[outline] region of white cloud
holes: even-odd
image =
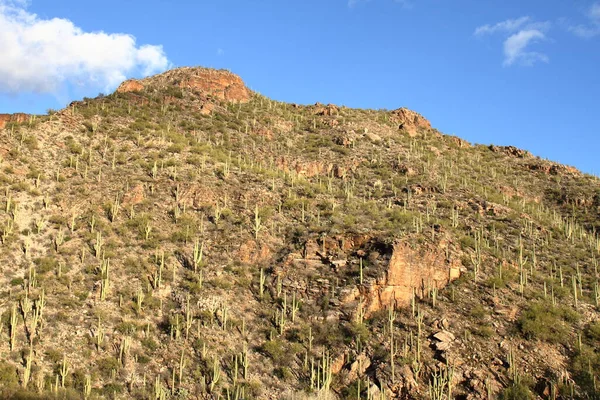
[[[528,16],[506,20],[492,25],[488,24],[476,28],[474,32],[474,36],[482,36],[487,35],[500,34],[505,38],[503,44],[504,61],[503,66],[509,66],[517,64],[527,66],[533,66],[537,61],[545,62],[549,62],[549,58],[545,54],[528,50],[528,46],[535,43],[546,39],[545,31],[549,29],[551,24],[548,22],[538,22],[534,21]]]
[[[504,54],[505,56],[504,65],[509,66],[518,63],[528,66],[532,66],[537,61],[548,62],[549,60],[546,55],[536,52],[526,51],[528,45],[536,41],[545,39],[545,34],[538,30],[533,29],[529,30],[522,30],[506,39],[504,43]]]
[[[589,20],[588,24],[581,24],[568,27],[569,31],[580,37],[585,38],[591,38],[600,35],[600,2],[596,2],[591,5],[586,14],[586,15]]]
[[[0,92],[17,93],[21,92],[56,93],[67,83],[76,84],[83,82],[82,86],[90,86],[110,91],[131,74],[149,75],[167,69],[170,64],[161,46],[151,45],[137,46],[135,37],[127,34],[111,34],[103,32],[85,32],[68,20],[59,18],[42,19],[26,10],[27,1],[23,0],[0,0]]]
[[[530,21],[530,17],[526,16],[516,19],[509,19],[505,21],[492,25],[489,24],[481,26],[475,29],[474,35],[492,34],[498,32],[513,32],[517,30],[521,27],[526,23]]]

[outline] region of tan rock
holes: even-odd
[[[360,376],[362,376],[365,372],[371,365],[371,361],[369,357],[364,353],[359,354],[356,359],[350,366],[349,375],[349,379],[352,381],[356,380]]]
[[[205,115],[210,115],[214,109],[215,108],[214,104],[210,103],[205,103],[200,106],[200,114]]]
[[[410,110],[406,108],[400,108],[391,112],[391,119],[398,123],[398,128],[405,131],[412,137],[416,136],[420,130],[427,129],[427,130],[431,129],[431,125],[429,121],[420,114],[414,111]]]
[[[442,250],[431,246],[422,247],[418,250],[412,248],[406,242],[397,242],[393,248],[393,252],[385,273],[372,284],[361,287],[361,295],[365,305],[365,310],[367,315],[393,305],[402,307],[410,304],[413,294],[422,298],[433,288],[442,288],[460,276],[460,265],[458,261],[447,261]]]
[[[4,129],[7,124],[10,123],[22,123],[26,121],[30,117],[28,114],[22,113],[16,113],[14,114],[0,114],[0,129]]]
[[[137,92],[146,89],[162,90],[166,88],[178,88],[190,90],[204,95],[231,102],[248,102],[251,94],[240,77],[228,71],[197,67],[184,67],[175,69],[153,76],[139,80],[131,79],[122,83],[117,90],[118,93]]]
[[[321,105],[320,103],[316,103],[314,107],[315,107],[314,115],[329,116],[331,116],[339,114],[339,108],[333,104],[329,104],[325,106]]]
[[[250,94],[244,83],[240,77],[227,71],[220,71],[208,69],[196,69],[187,77],[180,82],[179,86],[183,88],[195,90],[215,97],[219,99],[234,102],[249,102]]]
[[[130,79],[125,81],[116,89],[117,93],[121,93],[136,92],[142,91],[144,89],[144,85],[139,81],[135,79]]]
[[[124,195],[122,203],[124,206],[141,204],[145,198],[145,193],[143,185],[139,184],[141,185],[137,185]]]
[[[447,343],[455,340],[455,336],[451,332],[444,330],[434,333],[433,338],[434,338],[438,341]]]
[[[270,248],[263,244],[259,244],[253,240],[248,240],[242,244],[238,250],[237,254],[237,258],[243,263],[250,264],[255,264],[266,261],[270,258],[272,254]]]

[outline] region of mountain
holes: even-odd
[[[594,177],[512,147],[476,145],[436,130],[425,117],[411,110],[363,110],[328,104],[302,105],[276,102],[248,89],[240,77],[222,69],[180,68],[144,79],[126,81],[113,94],[71,103],[67,108],[41,116],[2,116],[0,135],[0,205],[1,326],[0,335],[0,392],[3,398],[134,399],[455,399],[597,399],[600,368],[600,293],[598,285],[600,182]]]

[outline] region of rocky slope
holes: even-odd
[[[512,147],[474,145],[435,130],[423,116],[404,107],[394,111],[357,110],[333,105],[297,105],[273,101],[248,90],[241,79],[230,72],[183,67],[147,79],[126,81],[112,95],[72,103],[68,108],[43,117],[2,117],[0,136],[0,181],[3,185],[0,216],[0,313],[0,388],[3,398],[236,399],[358,398],[381,399],[597,398],[600,337],[598,276],[600,184],[595,178]]]

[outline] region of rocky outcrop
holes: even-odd
[[[542,172],[547,175],[564,175],[581,176],[581,172],[576,169],[576,168],[559,164],[555,164],[546,162],[541,162],[537,163],[526,164],[526,168],[532,171],[538,171]]]
[[[440,289],[444,287],[450,282],[460,277],[461,270],[459,261],[447,260],[444,253],[438,249],[431,246],[424,246],[417,250],[412,248],[408,243],[398,242],[393,245],[392,254],[384,273],[372,282],[366,283],[350,293],[346,294],[345,298],[340,300],[344,303],[357,301],[362,303],[363,310],[367,316],[375,312],[390,306],[404,307],[410,305],[413,294],[420,298],[426,297],[433,288]]]
[[[500,146],[490,145],[489,148],[492,152],[498,153],[502,153],[512,157],[521,158],[523,158],[531,156],[531,155],[528,151],[520,149],[514,146]]]
[[[144,85],[139,81],[135,79],[130,79],[125,81],[116,89],[117,93],[121,93],[136,92],[142,91],[144,89]]]
[[[250,94],[244,83],[240,77],[227,71],[219,71],[207,69],[195,69],[192,74],[181,80],[178,87],[194,90],[211,95],[223,100],[234,102],[248,102]]]
[[[444,136],[443,136],[447,142],[449,142],[454,145],[458,146],[460,148],[467,148],[472,146],[469,142],[458,137],[456,136],[446,135]]]
[[[420,114],[414,111],[410,110],[406,108],[400,108],[391,112],[391,118],[393,121],[398,123],[398,129],[405,131],[412,137],[416,136],[421,130],[427,130],[431,129],[431,123],[424,117]]]
[[[29,118],[29,114],[20,113],[16,113],[14,114],[0,114],[0,129],[4,129],[7,124],[12,123],[20,123],[25,122]]]
[[[314,113],[315,115],[324,116],[333,116],[339,114],[339,108],[333,104],[329,104],[325,106],[317,102],[314,106]]]
[[[243,263],[252,265],[267,262],[272,256],[272,251],[267,245],[263,243],[259,243],[254,240],[248,240],[241,244],[236,254],[236,258]]]
[[[164,73],[140,80],[131,79],[122,83],[117,90],[118,93],[137,92],[147,88],[152,88],[159,90],[171,87],[190,90],[196,92],[222,100],[230,102],[247,102],[250,98],[250,92],[240,77],[226,70],[216,70],[207,68],[193,67],[185,67],[171,70]]]

